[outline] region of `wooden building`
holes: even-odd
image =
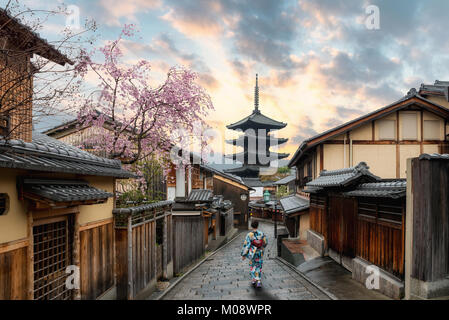
[[[122,170],[120,162],[99,157],[88,153],[42,134],[32,132],[32,104],[30,100],[12,111],[2,102],[0,129],[0,299],[93,299],[111,297],[115,288],[114,265],[114,237],[113,230],[114,186],[116,178],[128,178],[134,175]],[[3,47],[23,58],[10,61],[3,50],[1,60],[2,68],[0,86],[2,90],[8,87],[9,73],[25,79],[22,88],[27,88],[27,92],[13,93],[12,100],[33,96],[32,78],[30,72],[32,54],[37,54],[59,64],[72,62],[27,27],[0,10]],[[27,73],[22,75],[18,71]]]
[[[354,167],[337,170],[323,171],[317,179],[313,180],[307,184],[306,192],[310,193],[310,229],[307,235],[307,242],[322,255],[328,255],[353,273],[353,278],[364,284],[367,276],[366,267],[370,265],[376,266],[382,274],[379,290],[383,293],[394,298],[402,298],[404,294],[404,268],[405,254],[404,241],[405,237],[406,183],[404,179],[388,180],[383,180],[371,173],[363,162]]]
[[[429,94],[423,97],[424,91],[418,92],[413,88],[405,97],[391,104],[303,141],[289,163],[289,167],[297,167],[297,191],[300,192],[309,181],[316,179],[322,170],[333,170],[351,167],[361,162],[369,162],[371,173],[385,178],[406,178],[406,159],[418,156],[423,153],[445,153],[448,147],[447,136],[449,132],[449,104],[443,105],[439,96],[435,97]]]
[[[173,200],[179,198],[187,197],[193,190],[202,189],[212,190],[214,195],[221,196],[226,200],[231,200],[234,210],[234,226],[243,229],[248,229],[248,220],[249,214],[248,207],[250,192],[254,190],[244,182],[243,179],[237,176],[223,172],[201,162],[198,158],[194,161],[195,157],[192,153],[191,157],[192,165],[186,168],[181,167],[177,168],[173,167],[169,172],[167,178],[167,200]]]
[[[119,161],[100,158],[41,134],[34,133],[32,143],[19,140],[0,141],[0,193],[4,204],[0,216],[0,281],[2,289],[0,299],[95,299],[105,295],[108,290],[113,290],[115,285],[114,272],[114,240],[113,225],[114,191],[115,179],[133,177],[130,173],[123,170]],[[73,290],[65,286],[67,268],[74,268],[80,271],[80,289]]]
[[[307,239],[307,231],[309,228],[309,200],[305,197],[299,196],[294,194],[292,195],[286,196],[280,199],[280,204],[282,209],[283,215],[283,220],[286,227],[291,238],[298,238],[301,240]]]
[[[173,255],[174,257],[173,270],[176,275],[181,272],[187,267],[202,257],[207,249],[218,247],[222,242],[231,237],[237,232],[234,226],[234,208],[232,202],[228,200],[224,200],[224,196],[215,196],[211,190],[205,189],[193,189],[187,198],[175,198],[172,217],[173,225],[172,229],[173,245]]]

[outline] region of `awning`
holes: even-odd
[[[298,196],[296,195],[292,195],[280,199],[280,202],[283,210],[286,215],[289,215],[307,210],[309,209],[309,200]]]
[[[113,193],[98,189],[89,185],[88,182],[80,180],[55,180],[33,179],[24,179],[19,182],[19,192],[26,198],[39,202],[45,202],[51,204],[62,203],[87,204],[93,204],[105,202],[108,198],[113,196]]]

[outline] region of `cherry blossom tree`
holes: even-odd
[[[89,53],[85,52],[81,61],[77,66],[78,73],[84,77],[94,75],[98,83],[98,89],[89,94],[78,115],[80,124],[85,127],[95,128],[95,133],[90,135],[90,145],[97,149],[104,150],[110,158],[119,159],[125,164],[136,165],[143,160],[156,155],[161,159],[168,159],[171,147],[187,137],[195,139],[201,139],[197,129],[198,125],[204,125],[204,118],[213,107],[210,97],[202,87],[195,82],[197,76],[195,72],[179,66],[171,67],[164,82],[158,86],[150,85],[154,80],[151,76],[151,64],[145,60],[140,60],[132,64],[124,62],[123,43],[124,39],[134,37],[134,25],[125,25],[118,39],[109,42],[97,50]],[[93,59],[97,56],[101,56],[100,62]],[[179,134],[181,128],[183,133]]]

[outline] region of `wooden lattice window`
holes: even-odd
[[[9,207],[9,196],[5,193],[0,193],[0,217],[1,215],[5,215],[8,213]]]
[[[68,300],[72,298],[72,293],[65,283],[67,278],[66,269],[71,263],[72,255],[69,225],[70,227],[68,216],[55,222],[40,224],[33,226],[34,252],[34,300]]]
[[[374,201],[372,200],[363,200],[359,201],[358,208],[358,214],[363,217],[368,218],[376,219],[376,221],[383,221],[389,223],[402,224],[403,207],[400,200],[395,200],[383,201],[378,199]]]

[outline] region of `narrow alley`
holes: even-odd
[[[231,242],[193,271],[164,296],[163,299],[221,299],[225,300],[234,299],[247,299],[256,300],[260,299],[271,300],[279,299],[298,300],[329,300],[328,296],[276,259],[276,243],[273,236],[273,225],[268,223],[260,223],[259,227],[268,237],[268,246],[265,250],[262,278],[263,289],[254,289],[250,284],[248,261],[242,261],[240,253],[246,232],[242,232]]]

